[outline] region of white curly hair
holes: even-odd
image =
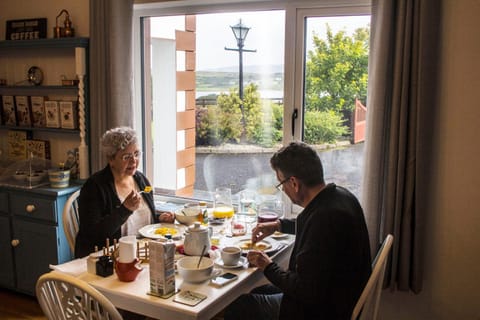
[[[123,150],[128,146],[132,144],[137,144],[138,140],[137,135],[135,130],[129,127],[118,127],[109,130],[104,133],[101,139],[102,150],[107,159],[111,159],[115,157],[116,153],[121,150]]]

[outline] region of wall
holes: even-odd
[[[56,24],[56,17],[63,8],[69,12],[72,25],[75,30],[75,35],[81,37],[89,37],[89,0],[44,0],[40,1],[36,0],[0,0],[0,39],[5,40],[5,32],[6,20],[10,20],[34,18],[47,18],[47,38],[53,38],[53,28]],[[59,19],[59,26],[63,27],[63,22],[66,15],[62,15]]]
[[[403,293],[384,293],[380,319],[435,319],[476,320],[480,319],[480,213],[478,201],[480,194],[480,171],[477,164],[480,151],[478,139],[478,130],[480,122],[480,107],[479,100],[480,78],[478,73],[480,69],[480,43],[478,33],[480,26],[480,0],[442,0],[443,23],[438,27],[442,36],[441,53],[442,57],[441,84],[438,109],[439,123],[436,156],[432,165],[438,174],[432,184],[434,188],[434,197],[431,204],[430,218],[427,222],[427,229],[425,279],[424,290],[418,295]]]

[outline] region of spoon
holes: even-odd
[[[144,190],[140,191],[139,194],[144,193],[150,193],[152,191],[152,187],[150,186],[145,186]]]
[[[197,269],[199,268],[201,261],[202,260],[206,250],[206,247],[208,246],[204,245],[202,251],[202,252],[197,265]]]

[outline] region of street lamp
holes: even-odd
[[[242,138],[246,137],[245,136],[245,132],[246,124],[244,111],[243,100],[243,52],[256,52],[256,50],[252,50],[244,49],[244,42],[248,33],[250,28],[244,25],[240,19],[238,23],[234,26],[230,26],[237,41],[238,49],[225,47],[225,50],[233,51],[237,51],[239,54],[239,97],[241,102],[240,106],[242,115]]]

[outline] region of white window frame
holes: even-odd
[[[272,10],[279,9],[285,11],[285,31],[284,96],[284,126],[283,144],[302,139],[304,74],[304,60],[305,54],[304,50],[305,18],[315,16],[355,15],[370,14],[371,8],[371,1],[367,0],[268,0],[264,1],[252,0],[207,0],[203,1],[193,0],[138,4],[134,4],[133,30],[134,82],[134,94],[133,101],[136,112],[134,127],[140,132],[145,126],[148,136],[150,128],[143,125],[144,120],[142,106],[142,74],[141,69],[142,58],[141,41],[142,33],[141,18],[147,17],[194,14],[218,13],[240,11]],[[292,114],[296,108],[298,116],[295,122],[295,130],[292,137]],[[145,164],[151,161],[146,153],[144,164],[148,174],[149,167]]]

